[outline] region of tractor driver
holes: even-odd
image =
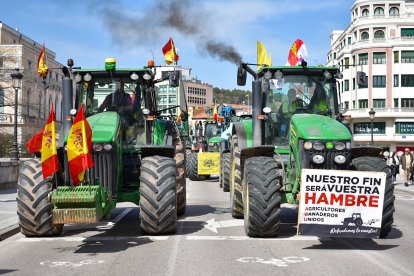
[[[308,108],[312,113],[317,114],[323,115],[327,113],[328,109],[328,104],[326,94],[323,88],[320,84],[317,84],[315,88],[314,93],[312,97],[308,106]]]
[[[124,91],[123,83],[121,81],[119,87],[116,88],[115,92],[113,92],[107,95],[105,99],[99,107],[98,112],[103,112],[105,109],[108,110],[121,112],[130,108],[126,108],[131,106],[132,109],[132,103],[133,103],[132,99],[130,95]]]
[[[277,114],[278,118],[280,130],[279,132],[281,137],[286,137],[288,128],[289,128],[290,120],[292,116],[297,110],[299,108],[303,108],[304,104],[302,100],[297,98],[296,95],[296,91],[293,89],[289,89],[287,95],[287,99],[284,99],[279,109]]]

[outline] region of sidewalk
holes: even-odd
[[[16,199],[16,189],[7,189],[3,190],[0,190],[0,241],[5,239],[19,232],[18,219],[16,211],[17,206]],[[408,187],[404,186],[404,175],[400,174],[397,177],[397,182],[395,185],[395,191],[404,192],[414,195],[414,184],[409,185]]]

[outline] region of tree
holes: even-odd
[[[240,103],[238,104],[245,102],[246,106],[248,103],[251,105],[252,94],[251,91],[247,90],[248,91],[237,89],[230,90],[228,89],[222,89],[214,86],[213,91],[213,98],[216,99],[216,103],[220,104],[224,103],[231,104]]]

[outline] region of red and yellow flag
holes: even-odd
[[[213,118],[214,120],[218,120],[217,106],[218,105],[214,104],[213,114]]]
[[[29,152],[33,153],[40,152],[42,148],[42,142],[43,132],[44,130],[42,129],[37,133],[26,143],[26,147]]]
[[[163,55],[164,53],[165,59],[167,64],[170,64],[179,60],[179,56],[177,54],[175,46],[172,38],[169,39],[169,40],[162,49]]]
[[[84,105],[82,104],[78,113],[75,118],[69,134],[67,145],[67,149],[69,168],[71,177],[74,185],[79,185],[83,181],[85,172],[87,168],[94,166],[93,159],[91,154],[92,136],[92,131],[90,126],[85,117],[84,112]]]
[[[44,43],[41,51],[39,55],[38,61],[38,65],[37,70],[38,73],[41,78],[46,79],[47,75],[49,70],[45,62],[45,46]]]
[[[304,43],[301,39],[297,39],[293,44],[289,52],[288,57],[288,61],[286,65],[289,66],[296,66],[300,65],[303,61],[307,61],[308,57],[307,51],[306,47]]]
[[[55,114],[53,105],[52,103],[51,111],[43,132],[42,138],[41,157],[43,177],[44,179],[53,174],[59,169],[57,151],[56,143],[55,122]]]

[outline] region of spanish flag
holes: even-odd
[[[218,120],[217,106],[218,105],[214,104],[213,114],[213,118],[214,120]]]
[[[41,152],[42,147],[43,129],[37,133],[26,143],[26,147],[29,152],[32,153]]]
[[[38,64],[37,71],[40,77],[44,79],[46,79],[47,75],[49,70],[45,62],[45,46],[44,43],[38,59]]]
[[[84,105],[82,104],[78,113],[75,118],[68,137],[67,148],[68,159],[70,174],[74,185],[79,185],[83,181],[85,172],[87,168],[94,166],[94,164],[91,153],[92,137],[92,131],[90,126],[85,117],[84,112]]]
[[[45,180],[49,176],[54,174],[59,168],[56,143],[55,122],[55,116],[53,104],[52,103],[51,111],[43,132],[42,138],[41,157],[43,177]]]
[[[259,41],[257,41],[257,64],[261,64],[259,65],[257,65],[257,69],[260,69],[264,64],[268,66],[272,66],[272,59],[271,54],[268,55],[267,51],[264,45]]]
[[[175,46],[172,38],[169,39],[169,40],[162,49],[163,55],[164,53],[165,59],[167,64],[170,64],[179,60],[179,56],[177,54]]]

